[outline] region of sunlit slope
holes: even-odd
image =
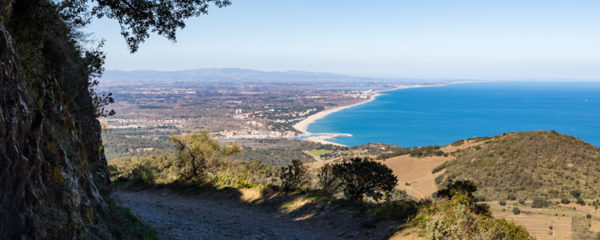
[[[546,131],[510,133],[497,136],[481,145],[456,154],[457,158],[447,164],[446,171],[435,180],[439,184],[443,184],[450,179],[468,179],[474,181],[478,188],[478,195],[489,200],[494,199],[500,200],[508,198],[529,199],[536,197],[555,199],[566,197],[572,198],[571,193],[574,189],[580,191],[582,199],[598,198],[600,189],[600,152],[599,148],[574,137]]]

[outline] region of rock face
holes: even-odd
[[[68,68],[77,65],[68,58],[55,62],[52,53],[73,49],[72,44],[63,46],[52,40],[50,35],[29,41],[24,33],[13,30],[0,19],[0,235],[2,239],[111,239],[110,226],[111,210],[105,199],[109,182],[108,171],[101,144],[100,125],[94,116],[92,100],[87,89],[87,79],[78,78],[83,82],[73,81],[68,75],[77,70]],[[27,0],[22,2],[42,2],[35,4],[48,7],[48,2]],[[28,44],[38,40],[40,44],[34,47]],[[12,6],[18,9],[19,1],[15,1]],[[15,33],[20,36],[18,40],[12,40]],[[10,6],[10,2],[3,0],[3,5]],[[57,73],[50,69],[64,69]],[[18,16],[24,18],[18,20],[26,21],[26,17]],[[51,64],[61,64],[58,68]]]

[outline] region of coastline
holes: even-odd
[[[449,83],[437,84],[425,85],[421,84],[413,85],[403,85],[390,89],[385,89],[373,91],[374,94],[370,95],[368,99],[354,104],[329,108],[316,113],[297,123],[292,126],[295,129],[300,132],[305,136],[310,135],[317,135],[319,136],[309,137],[303,140],[311,141],[323,144],[328,144],[340,146],[345,146],[345,145],[329,141],[328,140],[336,138],[340,136],[347,136],[351,137],[351,134],[343,133],[312,133],[307,130],[308,126],[316,121],[336,112],[357,106],[371,102],[375,100],[385,92],[393,91],[397,90],[413,88],[430,87],[437,87],[444,86],[452,84],[462,83],[464,82],[458,82],[454,83]]]

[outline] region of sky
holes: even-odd
[[[202,68],[244,68],[268,71],[282,71],[293,70],[336,73],[352,75],[401,78],[458,78],[495,80],[514,79],[600,79],[600,1],[596,0],[471,0],[380,0],[376,1],[334,0],[325,1],[319,0],[232,0],[233,5],[221,9],[214,7],[208,10],[210,14],[188,20],[185,28],[178,31],[177,42],[173,43],[161,36],[154,35],[142,45],[137,53],[130,54],[116,21],[108,19],[95,20],[86,30],[93,33],[96,39],[106,39],[104,49],[107,53],[106,70],[178,70]]]

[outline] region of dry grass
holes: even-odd
[[[600,233],[600,215],[596,215],[592,213],[591,226],[588,227],[583,224],[574,224],[574,219],[584,219],[586,214],[594,211],[593,207],[587,206],[582,206],[573,204],[563,205],[564,204],[550,206],[549,208],[530,208],[531,201],[527,201],[524,205],[519,204],[515,201],[507,201],[506,206],[500,206],[497,201],[486,202],[490,207],[494,217],[512,220],[526,228],[533,235],[538,239],[577,239],[582,236],[589,236],[590,231],[594,235]],[[511,211],[513,207],[518,207],[521,211],[521,215],[514,215]],[[575,225],[581,226],[575,230]]]
[[[436,167],[453,158],[454,157],[431,157],[419,158],[411,157],[408,155],[401,155],[403,156],[393,157],[382,162],[391,169],[398,178],[398,184],[397,188],[405,190],[410,196],[417,198],[426,198],[431,196],[438,188],[435,182],[435,178],[444,172],[442,171],[432,174],[432,170]]]
[[[391,169],[397,177],[399,183],[397,188],[405,190],[410,196],[421,199],[429,197],[439,189],[434,179],[443,173],[443,170],[436,173],[432,173],[433,169],[447,161],[450,161],[456,158],[452,156],[444,157],[440,156],[426,157],[420,158],[412,157],[409,154],[387,159],[382,162]],[[458,150],[462,150],[485,143],[467,140],[464,144],[457,146],[447,145],[439,149],[446,153],[451,153]]]
[[[571,217],[565,216],[551,216],[540,214],[523,214],[515,215],[510,211],[494,211],[493,216],[497,218],[502,218],[513,221],[518,224],[526,228],[530,234],[541,240],[547,239],[550,240],[570,240],[572,234]],[[550,228],[552,225],[552,231]]]

